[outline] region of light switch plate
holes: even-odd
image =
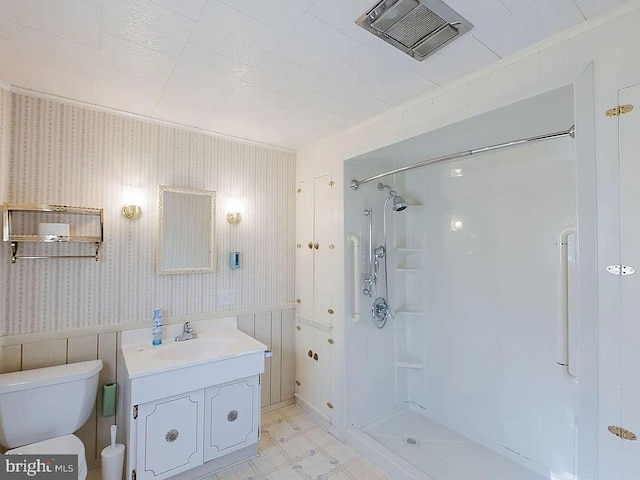
[[[235,304],[235,290],[231,289],[220,289],[218,292],[218,306],[227,306]]]

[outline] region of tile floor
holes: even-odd
[[[327,432],[295,405],[291,405],[262,415],[261,438],[259,444],[259,456],[219,472],[212,476],[204,477],[203,480],[391,480],[384,473],[349,447]],[[100,480],[100,470],[91,470],[86,480]]]

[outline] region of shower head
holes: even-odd
[[[402,211],[407,208],[407,204],[405,200],[390,186],[382,183],[378,183],[377,187],[381,192],[388,188],[389,192],[387,199],[388,200],[392,198],[393,200],[393,211]],[[385,202],[385,208],[386,206],[386,200]]]
[[[405,200],[399,195],[396,194],[393,199],[393,210],[397,212],[402,211],[407,208],[407,204]]]

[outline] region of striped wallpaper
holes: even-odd
[[[79,259],[19,260],[11,266],[9,244],[0,246],[0,336],[148,320],[154,308],[163,307],[167,316],[189,315],[227,309],[268,306],[292,302],[294,298],[294,221],[295,157],[293,153],[174,128],[91,109],[10,92],[1,98],[0,111],[10,108],[10,128],[3,137],[9,144],[8,170],[3,167],[2,176],[9,176],[6,197],[0,200],[12,203],[44,203],[105,208],[105,238],[100,261]],[[213,273],[157,276],[155,272],[158,185],[214,190],[217,194],[218,271]],[[123,189],[128,186],[141,188],[145,193],[142,217],[134,222],[121,215]],[[246,210],[239,225],[231,225],[226,221],[225,198],[243,197]],[[85,254],[90,246],[40,245],[24,245],[23,254],[45,247],[51,253],[69,249]],[[235,304],[220,308],[217,304],[218,289],[235,289]],[[228,267],[229,251],[241,252],[241,269],[232,271]]]
[[[0,87],[0,199],[6,198],[8,187],[8,142],[9,120],[9,115],[10,111],[9,106],[10,95],[8,91]]]

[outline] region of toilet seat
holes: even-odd
[[[66,435],[42,441],[16,448],[7,451],[6,454],[76,454],[78,457],[78,480],[85,480],[87,475],[87,466],[84,446],[77,436],[73,435]]]

